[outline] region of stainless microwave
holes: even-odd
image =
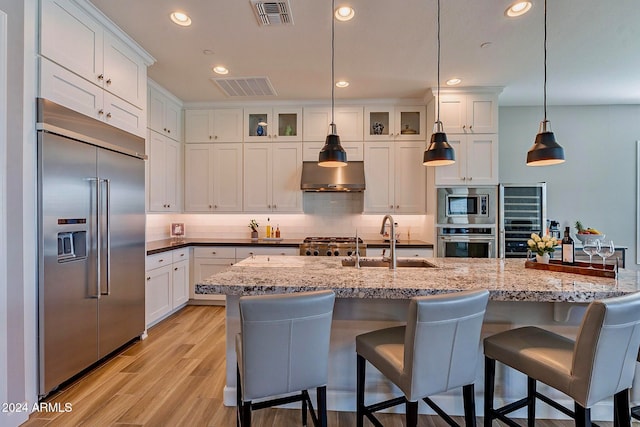
[[[438,188],[438,224],[495,224],[497,216],[497,187],[452,187],[450,188]]]

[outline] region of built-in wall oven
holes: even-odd
[[[495,258],[497,254],[497,215],[498,197],[497,186],[488,186],[484,187],[461,187],[437,188],[437,257],[466,257]]]

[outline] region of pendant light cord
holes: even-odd
[[[544,3],[544,102],[543,100],[544,106],[544,121],[547,122],[547,1],[545,0]]]
[[[332,15],[331,13],[332,18],[331,39],[331,89],[332,87],[331,94],[331,124],[334,125],[334,92],[335,88],[334,67],[334,60],[335,52],[334,54],[335,44],[335,19],[334,15],[335,7],[335,0],[332,0]]]
[[[437,106],[437,122],[440,122],[440,0],[437,0],[437,95],[438,99]]]

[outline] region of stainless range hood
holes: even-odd
[[[361,192],[365,190],[364,162],[360,161],[350,161],[345,167],[320,167],[317,162],[303,162],[302,176],[301,181],[301,190],[309,192]]]

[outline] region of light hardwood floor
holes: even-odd
[[[46,402],[73,405],[70,412],[42,412],[33,414],[23,426],[194,426],[235,427],[235,408],[223,406],[222,397],[225,375],[225,327],[224,308],[213,306],[188,306],[179,312],[150,329],[147,340],[137,342],[80,378],[49,397]],[[297,427],[301,425],[299,410],[285,409],[267,409],[254,412],[254,427]],[[350,427],[355,425],[354,413],[329,412],[329,427]],[[380,414],[380,421],[387,427],[403,427],[402,415]],[[437,417],[420,416],[419,427],[447,425]],[[567,421],[540,421],[535,424],[544,427],[568,427],[574,424]],[[604,427],[613,423],[598,423]],[[372,425],[366,420],[365,426]]]

